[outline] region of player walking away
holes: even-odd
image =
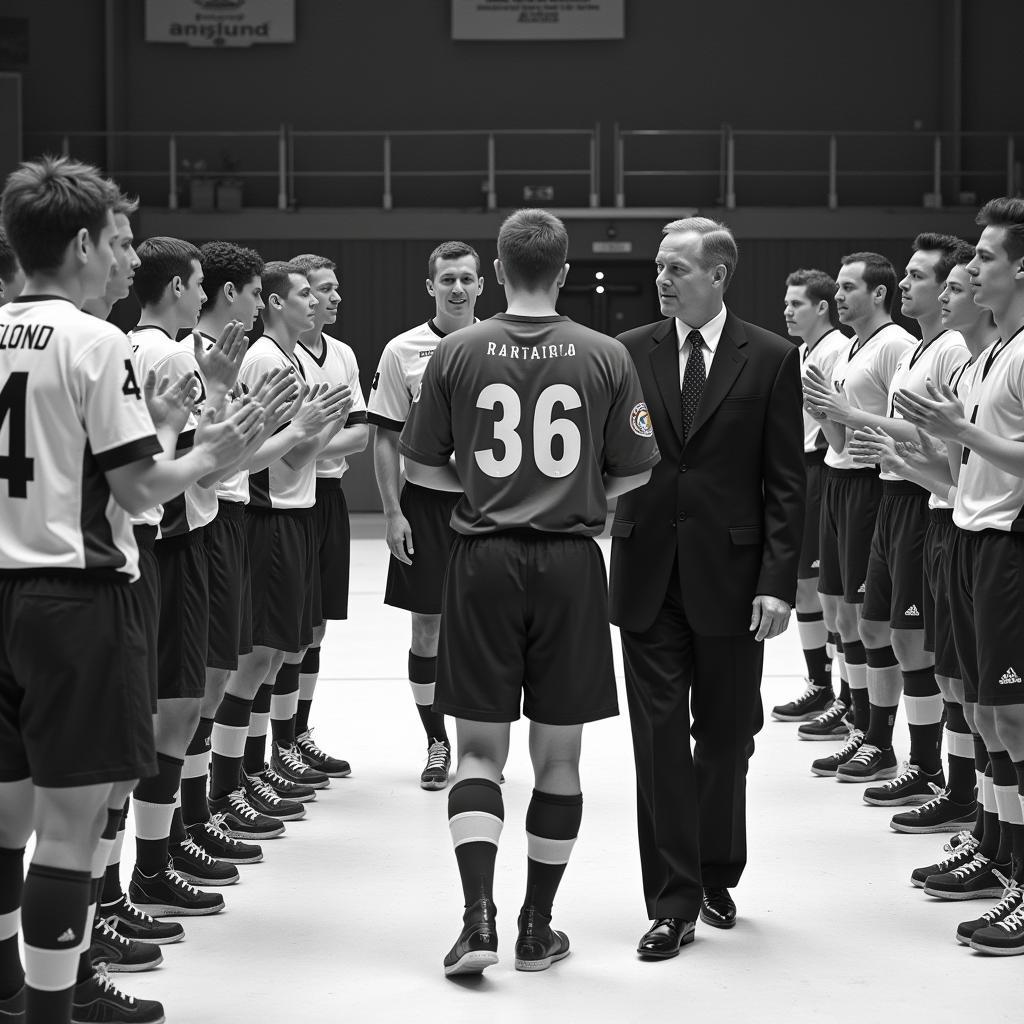
[[[433,711],[443,583],[454,534],[450,522],[457,495],[420,486],[407,479],[403,484],[398,439],[420,387],[426,365],[447,335],[474,323],[475,303],[483,288],[480,259],[474,248],[460,241],[442,242],[429,256],[426,289],[436,302],[432,319],[388,341],[372,382],[368,406],[368,421],[375,426],[373,446],[375,472],[385,515],[387,545],[391,554],[384,603],[411,611],[411,641],[408,662],[408,674],[416,706],[427,737],[427,761],[420,778],[422,789],[441,790],[447,786],[450,767],[450,746],[443,714]]]
[[[128,515],[166,500],[237,458],[261,429],[261,413],[246,402],[219,419],[204,415],[192,450],[176,461],[155,461],[164,435],[177,432],[180,422],[153,423],[135,377],[129,341],[118,329],[79,310],[86,299],[103,295],[113,264],[115,190],[92,168],[70,160],[48,158],[22,166],[7,179],[2,202],[5,229],[27,278],[23,295],[0,311],[0,404],[7,427],[0,495],[0,619],[4,633],[0,649],[0,1013],[35,1024],[67,1024],[73,1005],[115,1021],[130,1011],[141,1024],[164,1021],[160,1003],[126,998],[100,973],[75,986],[80,956],[89,946],[98,886],[114,837],[102,841],[112,786],[146,776],[156,769],[149,690],[137,682],[147,678],[146,642],[137,591],[138,555]],[[34,828],[37,842],[27,876],[23,876],[23,852]],[[154,390],[153,411],[177,414]],[[24,974],[18,951],[19,916],[26,950]],[[63,642],[51,642],[56,628]]]
[[[356,358],[352,347],[325,333],[324,328],[336,323],[341,298],[335,263],[325,257],[306,253],[291,260],[305,272],[317,301],[313,328],[301,336],[296,351],[309,383],[346,384],[353,402],[341,429],[318,457],[316,465],[316,515],[322,622],[314,627],[313,640],[299,668],[296,708],[283,701],[279,718],[272,710],[271,725],[278,745],[288,747],[294,742],[308,766],[331,777],[347,777],[351,770],[348,762],[325,753],[313,739],[309,718],[319,673],[321,648],[328,620],[347,619],[350,566],[350,530],[348,509],[341,483],[348,466],[347,457],[366,449],[369,431]]]
[[[15,299],[22,291],[25,281],[25,277],[13,248],[7,238],[6,232],[0,226],[0,306]]]
[[[509,311],[458,332],[433,354],[399,443],[411,483],[462,493],[451,520],[456,534],[444,589],[435,708],[457,718],[458,780],[449,792],[447,809],[465,900],[464,929],[443,962],[446,975],[478,973],[497,961],[492,877],[504,812],[498,780],[508,752],[511,722],[519,718],[521,697],[528,717],[536,786],[527,812],[528,876],[516,947],[516,969],[537,972],[569,954],[569,938],[550,927],[553,900],[579,829],[583,809],[578,768],[583,723],[617,714],[603,559],[593,538],[604,528],[608,498],[644,484],[659,456],[635,371],[624,347],[555,313],[555,299],[567,273],[567,235],[561,222],[544,210],[521,210],[506,219],[499,233],[496,278],[505,288]],[[587,644],[575,646],[566,639],[586,636]]]
[[[1024,916],[1020,888],[1024,876],[1024,642],[1017,620],[1024,592],[1024,548],[1020,533],[1024,503],[1024,446],[1018,439],[1024,436],[1024,199],[1002,198],[987,203],[977,220],[984,227],[969,269],[977,304],[991,310],[1001,337],[980,359],[968,399],[962,404],[947,384],[931,384],[927,400],[901,390],[900,410],[921,428],[962,448],[962,464],[957,484],[953,518],[956,528],[951,555],[950,600],[955,642],[960,656],[966,695],[977,693],[976,724],[990,754],[993,796],[1005,824],[1005,840],[993,859],[979,849],[971,861],[949,873],[929,876],[924,891],[950,900],[1004,894],[1000,904],[966,937],[974,949],[997,955],[1024,954]],[[968,930],[980,922],[967,922],[959,928]]]
[[[772,718],[781,721],[809,722],[813,732],[800,731],[803,738],[826,739],[847,734],[845,717],[850,707],[849,686],[833,616],[826,622],[818,590],[821,493],[824,459],[828,446],[818,421],[804,410],[804,450],[807,473],[807,509],[798,578],[796,616],[808,674],[806,691],[797,699],[772,709]],[[822,270],[798,269],[786,278],[785,318],[789,335],[800,339],[801,366],[815,365],[827,379],[837,358],[849,344],[846,337],[837,327],[836,282]],[[831,666],[833,655],[839,660],[842,688],[837,701],[833,690]],[[826,715],[822,722],[808,721]]]
[[[818,420],[829,444],[822,498],[819,589],[824,609],[834,610],[844,652],[853,703],[854,725],[849,740],[838,753],[812,761],[812,773],[834,778],[862,747],[870,721],[869,677],[883,677],[886,682],[898,668],[895,656],[888,647],[872,652],[870,663],[859,630],[867,582],[869,557],[881,492],[877,469],[858,466],[847,449],[850,426],[883,425],[888,421],[888,385],[902,356],[914,347],[914,338],[891,321],[891,309],[896,287],[896,271],[883,255],[859,251],[844,258],[838,275],[836,299],[840,321],[857,332],[844,353],[837,359],[829,379],[812,365],[804,370],[805,409]],[[870,778],[888,778],[897,773],[891,751],[892,764],[873,765]]]

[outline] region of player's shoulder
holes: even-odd
[[[401,358],[408,358],[410,354],[424,349],[425,343],[432,347],[437,345],[445,336],[435,329],[430,321],[428,321],[417,325],[391,338],[385,346],[385,351],[390,351]]]
[[[338,338],[322,333],[322,337],[325,349],[337,353],[345,362],[354,362],[356,358],[354,350],[350,345]]]
[[[901,326],[895,323],[891,323],[883,327],[879,333],[880,340],[887,346],[894,346],[904,348],[908,346],[916,347],[919,341],[914,335]]]

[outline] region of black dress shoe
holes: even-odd
[[[704,923],[717,928],[726,929],[732,928],[736,922],[736,906],[727,888],[721,887],[705,887],[702,891],[700,918]]]
[[[643,959],[667,959],[677,956],[682,946],[694,940],[695,922],[677,918],[663,918],[655,921],[654,925],[642,936],[636,951]]]

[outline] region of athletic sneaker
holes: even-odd
[[[464,925],[459,937],[443,961],[445,976],[482,973],[484,969],[498,962],[497,949],[497,935],[494,922],[495,908],[491,899],[481,898],[466,908],[463,919]]]
[[[895,753],[892,748],[883,749],[865,742],[849,760],[837,768],[836,777],[838,781],[848,783],[873,781],[893,778],[897,773]]]
[[[331,756],[321,749],[312,739],[312,728],[296,736],[295,743],[299,750],[305,763],[311,768],[321,772],[329,777],[348,777],[351,773],[351,766],[347,761]]]
[[[244,843],[229,836],[225,827],[223,814],[216,814],[210,820],[186,827],[186,831],[195,844],[201,848],[210,858],[231,864],[249,864],[258,863],[263,860],[263,849],[257,844]]]
[[[99,914],[113,929],[126,938],[140,942],[156,945],[168,944],[180,941],[185,937],[184,929],[180,923],[173,921],[159,921],[150,915],[142,912],[122,893],[117,900],[99,904]]]
[[[536,972],[548,969],[552,964],[568,956],[570,952],[570,941],[564,932],[553,930],[550,926],[550,917],[540,914],[532,906],[522,908],[518,922],[518,935],[515,947],[515,969],[521,971]]]
[[[798,698],[785,704],[774,706],[770,716],[777,721],[790,722],[806,722],[814,719],[827,710],[835,702],[835,695],[831,688],[812,684],[808,681],[807,687],[802,695]]]
[[[976,852],[971,860],[947,872],[930,876],[926,879],[924,890],[926,894],[945,900],[963,900],[979,898],[1000,898],[1009,882],[1010,865],[1006,863],[997,863]]]
[[[171,859],[174,870],[186,881],[194,885],[208,885],[219,886],[235,884],[239,879],[238,869],[232,864],[214,859],[202,848],[189,837],[184,841],[176,846],[172,844]]]
[[[71,1016],[71,1024],[157,1024],[163,1024],[165,1017],[162,1004],[153,1000],[136,999],[122,992],[114,986],[106,971],[100,966],[91,978],[74,986]]]
[[[26,1014],[26,1001],[25,988],[24,986],[11,996],[0,1000],[0,1024],[25,1024]]]
[[[896,806],[925,803],[944,790],[945,778],[941,769],[933,773],[926,772],[916,764],[904,762],[898,775],[881,786],[867,788],[863,795],[865,802],[877,806]]]
[[[220,823],[227,831],[230,837],[243,840],[254,839],[261,841],[278,837],[285,833],[285,825],[278,820],[257,812],[248,802],[244,791],[240,788],[223,797],[209,797],[209,805],[213,819],[220,816]]]
[[[288,780],[318,789],[328,788],[330,784],[328,776],[308,766],[304,761],[297,747],[294,743],[287,747],[283,747],[275,742],[272,746],[272,752],[271,763],[277,772]]]
[[[109,972],[143,972],[154,968],[162,963],[163,957],[158,945],[129,939],[120,934],[101,917],[96,920],[93,927],[89,955],[94,965],[105,964]]]
[[[976,819],[977,806],[975,801],[965,804],[955,803],[947,791],[941,791],[934,799],[911,810],[894,815],[890,822],[890,826],[894,831],[913,834],[924,833],[959,832],[967,826],[972,826]]]
[[[425,767],[421,773],[420,782],[421,788],[428,790],[444,790],[448,784],[451,761],[450,746],[443,741],[432,741],[428,749],[428,755]]]
[[[1024,899],[1024,894],[1019,883],[1012,879],[1004,892],[1003,897],[997,904],[979,918],[961,923],[957,926],[956,935],[957,941],[965,945],[970,945],[974,934],[981,929],[998,923],[1020,908]]]
[[[204,892],[185,881],[173,868],[169,859],[168,868],[153,876],[143,875],[136,866],[133,870],[129,888],[129,896],[140,909],[156,917],[169,916],[204,916],[218,913],[224,909],[224,900],[221,894]]]
[[[247,801],[255,811],[281,821],[299,820],[306,815],[306,807],[298,801],[282,799],[270,785],[257,776],[251,776],[243,772],[242,783]]]
[[[856,729],[850,732],[848,741],[837,753],[812,761],[811,770],[813,774],[823,777],[835,777],[839,767],[854,757],[864,743],[864,733]]]
[[[286,778],[277,771],[273,766],[265,762],[262,770],[255,774],[272,788],[280,798],[304,803],[314,801],[316,797],[316,790],[310,786],[297,783]]]
[[[965,830],[951,838],[943,847],[944,851],[950,855],[937,863],[912,870],[911,880],[914,887],[923,888],[929,876],[948,873],[973,859],[979,845],[979,841],[969,830]]]
[[[852,719],[850,706],[843,700],[836,698],[826,710],[811,721],[803,723],[798,727],[797,734],[800,739],[814,741],[824,741],[842,739],[846,738],[852,730]]]
[[[1018,906],[1016,910],[1001,920],[975,932],[971,939],[971,947],[977,951],[994,955],[1009,956],[1024,954],[1024,906]]]

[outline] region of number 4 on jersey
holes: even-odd
[[[7,422],[8,443],[6,455],[0,455],[0,479],[7,479],[8,498],[27,498],[27,484],[34,479],[34,459],[26,456],[26,405],[28,374],[24,372],[12,372],[0,392],[0,433]]]

